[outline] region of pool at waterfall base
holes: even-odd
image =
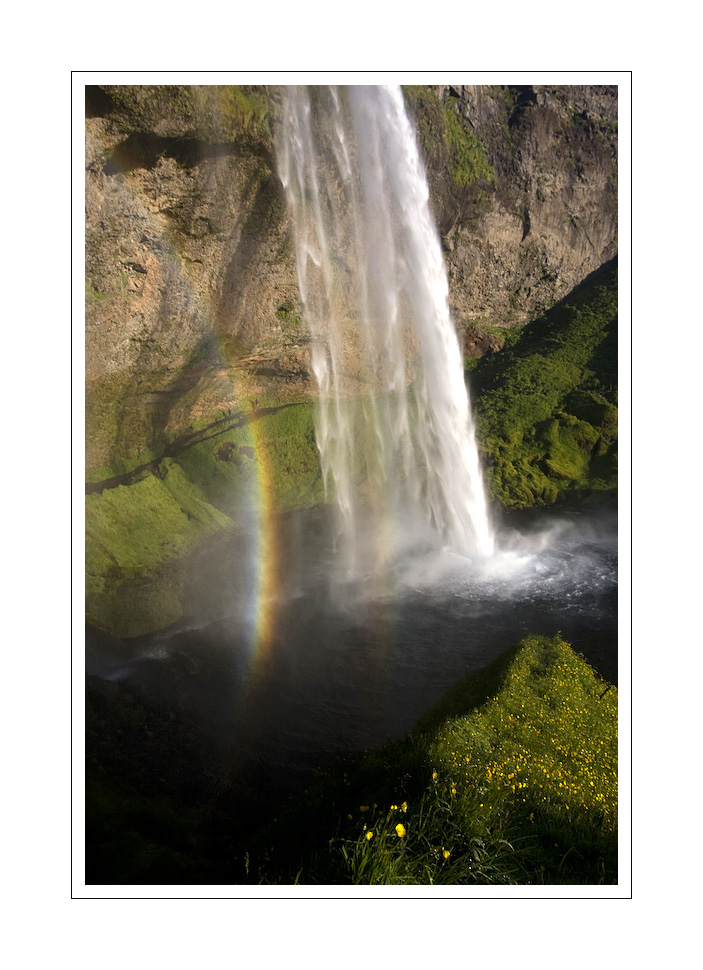
[[[122,642],[88,629],[86,639],[87,883],[238,882],[247,839],[340,758],[402,737],[457,679],[485,667],[529,633],[552,635],[558,631],[607,681],[617,684],[617,520],[614,512],[552,510],[511,516],[497,530],[497,553],[487,561],[472,561],[443,550],[418,549],[372,574],[343,575],[335,553],[334,518],[325,507],[280,517],[280,588],[268,591],[267,616],[265,643],[251,605],[256,583],[246,568],[250,539],[226,533],[209,544],[186,591],[187,616],[173,628]],[[169,862],[163,869],[154,863],[155,846]]]

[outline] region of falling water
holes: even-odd
[[[300,293],[312,340],[312,366],[319,387],[316,432],[327,493],[336,499],[347,566],[353,573],[372,569],[410,547],[448,548],[463,556],[482,559],[492,554],[494,541],[488,516],[459,344],[448,306],[448,284],[439,238],[430,210],[427,180],[399,87],[290,88],[286,95],[279,151],[281,175],[293,221]]]

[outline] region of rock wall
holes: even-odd
[[[477,322],[501,327],[527,323],[542,313],[617,253],[617,89],[613,87],[526,87],[518,88],[465,86],[434,89],[446,110],[454,113],[482,145],[494,175],[463,188],[448,176],[444,153],[427,145],[431,189],[446,252],[454,316],[461,329]],[[434,129],[434,144],[441,146],[442,138]]]
[[[276,100],[268,92],[246,92],[260,110],[255,117],[232,113],[227,90],[121,88],[87,92],[86,131],[86,348],[88,467],[110,465],[133,456],[168,431],[184,427],[215,407],[230,408],[248,395],[260,395],[270,373],[282,372],[278,396],[285,396],[286,374],[307,380],[298,363],[303,336],[299,315],[291,312],[296,304],[296,274],[283,198],[275,168],[269,113],[276,113]]]

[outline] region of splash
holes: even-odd
[[[279,149],[280,173],[292,217],[301,297],[312,340],[312,365],[319,388],[317,439],[328,496],[337,499],[340,545],[352,573],[369,572],[413,548],[446,548],[471,559],[485,559],[493,554],[494,540],[487,509],[459,344],[448,306],[448,284],[439,238],[430,210],[426,177],[399,87],[354,87],[346,88],[290,88],[286,94]]]

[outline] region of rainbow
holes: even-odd
[[[255,593],[253,599],[253,623],[250,660],[250,675],[256,682],[264,674],[272,657],[273,646],[276,638],[278,611],[276,606],[277,596],[281,589],[282,574],[281,538],[274,498],[274,491],[271,478],[267,446],[263,439],[261,422],[255,420],[248,424],[255,456],[257,477],[255,504],[255,529],[257,538],[255,559],[256,567]]]
[[[281,546],[270,465],[269,451],[263,433],[264,426],[261,420],[255,418],[246,425],[255,458],[256,473],[249,498],[244,504],[250,510],[251,520],[247,523],[254,537],[252,544],[253,576],[249,608],[249,681],[256,683],[267,670],[276,636],[278,611],[276,605],[281,579]],[[153,202],[114,151],[115,146],[102,136],[103,155],[110,161],[110,178],[119,178],[136,199],[153,237],[159,239],[160,261],[171,256],[179,268],[180,283],[187,286],[192,304],[206,310],[206,327],[215,338],[221,360],[225,365],[219,376],[227,375],[232,384],[231,400],[222,404],[239,405],[249,395],[246,387],[236,388],[235,377],[236,362],[227,346],[213,313],[207,310],[207,303],[198,291],[193,270],[183,256],[177,237],[152,210]]]

